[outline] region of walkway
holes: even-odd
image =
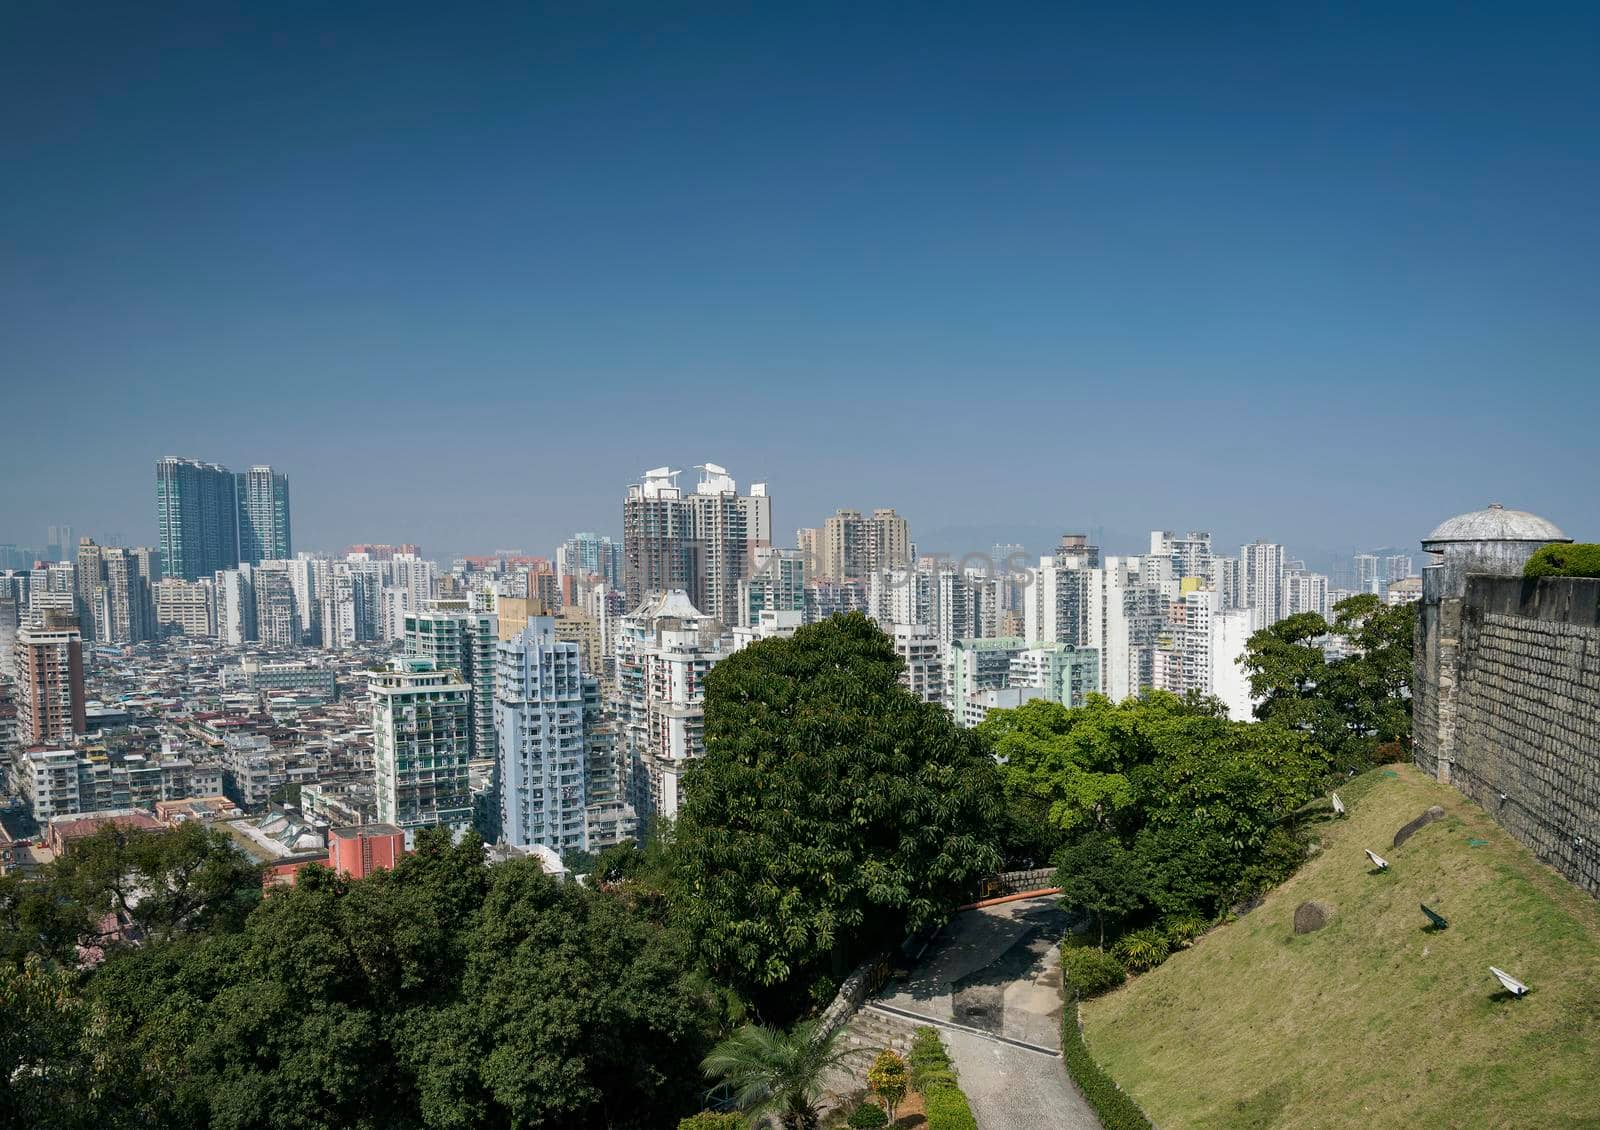
[[[1100,1123],[1069,1081],[1059,1055],[1061,1006],[1058,944],[1068,925],[1053,896],[959,913],[908,977],[894,980],[866,1009],[913,1024],[930,1023],[939,1027],[981,1130],[1099,1130]]]

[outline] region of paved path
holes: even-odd
[[[995,906],[959,914],[907,978],[897,980],[868,1005],[911,1021],[938,1025],[982,1130],[1099,1130],[1099,1121],[1070,1083],[1059,1055],[1061,1004],[1058,943],[1068,925],[1053,896]]]

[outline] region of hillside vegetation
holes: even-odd
[[[1094,1055],[1160,1126],[1260,1127],[1437,1126],[1511,1127],[1600,1126],[1600,904],[1541,864],[1461,795],[1404,765],[1371,771],[1341,791],[1349,817],[1320,826],[1321,851],[1250,914],[1216,930],[1126,987],[1083,1005],[1085,1036]],[[1312,898],[1333,904],[1337,914],[1320,932],[1293,935],[1294,909]],[[1424,827],[1398,849],[1391,846],[1394,832],[1433,804],[1444,807],[1446,818]],[[1525,999],[1509,999],[1488,971],[1499,965],[1533,988]],[[1449,920],[1448,930],[1430,931],[1418,903],[1426,903]],[[1373,875],[1364,847],[1390,860],[1390,871]]]

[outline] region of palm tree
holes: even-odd
[[[745,1025],[714,1047],[701,1064],[707,1077],[731,1086],[734,1103],[757,1125],[762,1118],[775,1116],[785,1130],[816,1130],[820,1123],[815,1104],[820,1098],[825,1073],[861,1050],[839,1047],[842,1027],[820,1037],[815,1022],[798,1023],[789,1033],[759,1025]]]

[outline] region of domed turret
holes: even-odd
[[[1470,573],[1519,575],[1526,562],[1539,547],[1550,543],[1571,541],[1558,526],[1544,518],[1525,511],[1508,509],[1496,502],[1482,509],[1455,516],[1440,524],[1421,544],[1434,558],[1433,566],[1424,572],[1424,600],[1458,596],[1464,592],[1466,575]]]

